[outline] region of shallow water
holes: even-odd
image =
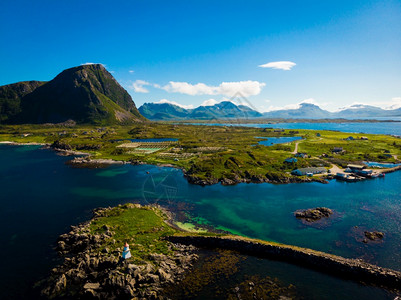
[[[174,284],[173,288],[167,289],[170,298],[180,300],[227,299],[227,294],[235,295],[235,288],[240,287],[242,282],[246,281],[247,287],[250,280],[258,286],[258,280],[266,278],[276,283],[272,289],[272,284],[265,286],[264,296],[275,289],[282,296],[287,296],[285,292],[291,284],[296,287],[291,289],[290,299],[318,299],[335,300],[340,299],[344,300],[365,299],[394,299],[396,295],[386,290],[371,286],[367,286],[361,283],[342,279],[283,262],[242,255],[229,251],[221,251],[202,250],[199,254],[201,258],[195,265],[189,276],[197,279],[197,284],[193,285],[191,281],[184,280],[180,283]],[[209,270],[207,264],[213,265],[214,275]]]

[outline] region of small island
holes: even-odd
[[[368,243],[368,241],[381,241],[384,237],[384,233],[379,231],[365,231],[364,234],[365,238],[363,240],[364,243]]]
[[[313,208],[304,210],[296,211],[294,214],[295,217],[306,221],[312,223],[322,219],[323,218],[329,218],[333,213],[334,212],[330,209],[325,207],[315,207],[317,208]]]

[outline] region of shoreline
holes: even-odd
[[[324,184],[328,184],[327,178],[323,176],[311,177],[302,177],[294,176],[290,177],[284,176],[281,178],[256,177],[246,178],[214,178],[202,179],[187,173],[187,171],[182,167],[167,163],[153,164],[138,160],[132,161],[128,161],[109,159],[95,159],[91,158],[92,154],[84,152],[53,147],[47,143],[24,143],[8,141],[0,141],[0,144],[9,145],[33,146],[38,145],[44,146],[46,149],[50,149],[64,156],[78,156],[66,162],[69,165],[74,167],[91,168],[101,168],[113,165],[124,165],[129,164],[134,166],[147,164],[149,165],[161,167],[169,167],[181,170],[185,179],[191,184],[203,186],[209,186],[217,184],[226,185],[235,185],[241,183],[252,183],[257,184],[261,183],[280,184],[305,183],[316,182]],[[385,169],[377,169],[376,171],[380,173],[390,173],[401,170],[401,166]]]

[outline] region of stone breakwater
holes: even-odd
[[[349,259],[334,255],[299,247],[277,244],[245,238],[232,236],[215,237],[197,236],[173,236],[168,238],[170,242],[209,248],[220,248],[224,249],[235,250],[243,254],[284,261],[323,272],[328,274],[375,285],[401,290],[401,272],[381,267],[367,263],[359,259]]]
[[[165,299],[161,294],[165,285],[177,282],[183,277],[186,270],[191,267],[198,258],[195,247],[191,245],[183,245],[169,242],[169,247],[172,251],[171,255],[152,253],[145,259],[138,261],[125,261],[121,260],[122,246],[112,249],[102,246],[104,241],[111,239],[118,245],[122,242],[114,240],[115,233],[106,226],[104,233],[96,234],[90,232],[90,225],[93,220],[104,215],[110,208],[94,210],[94,217],[91,221],[75,226],[71,226],[71,231],[58,237],[57,249],[60,256],[64,257],[64,262],[52,270],[50,275],[42,284],[42,295],[48,298],[77,299]]]

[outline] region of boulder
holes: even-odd
[[[89,289],[96,290],[100,288],[100,283],[88,283],[90,282],[86,283],[83,287],[85,290]]]

